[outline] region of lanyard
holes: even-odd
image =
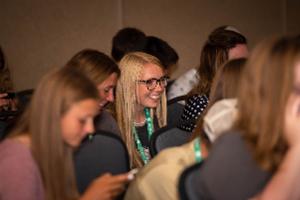
[[[198,164],[199,163],[202,161],[201,146],[200,141],[200,137],[197,137],[194,142],[194,150],[195,160]]]
[[[132,132],[133,131],[136,146],[145,165],[146,164],[149,162],[149,158],[150,157],[146,156],[145,151],[139,138],[135,127],[133,126]],[[150,115],[150,111],[149,108],[145,108],[144,110],[146,119],[147,127],[147,132],[149,141],[151,137],[153,132],[153,124],[152,119]]]

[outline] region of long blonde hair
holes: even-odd
[[[77,189],[74,172],[73,161],[73,149],[63,141],[61,130],[61,119],[74,103],[87,99],[93,99],[98,100],[98,93],[96,87],[89,79],[78,72],[79,71],[63,68],[54,71],[45,76],[41,81],[35,91],[28,109],[26,111],[12,133],[12,136],[28,133],[31,139],[31,149],[40,171],[44,186],[47,200],[60,199],[70,200],[71,199],[78,199],[79,195]]]
[[[258,46],[253,52],[246,65],[244,73],[241,82],[238,100],[239,114],[235,127],[239,129],[243,133],[243,137],[250,147],[254,158],[262,169],[270,171],[276,170],[284,155],[288,147],[283,133],[284,121],[284,115],[287,102],[289,96],[293,90],[294,70],[296,63],[300,61],[300,42],[294,38],[284,37],[265,41]]]
[[[136,91],[137,85],[137,80],[139,80],[143,69],[146,64],[149,63],[155,64],[163,69],[162,65],[157,58],[145,53],[137,52],[133,52],[135,53],[130,53],[124,56],[120,62],[119,65],[121,71],[121,75],[118,81],[116,91],[116,104],[117,120],[121,131],[122,137],[126,144],[129,152],[132,167],[139,167],[143,166],[142,161],[136,149],[133,135],[132,130],[134,122],[134,117],[137,110],[137,103],[138,99]],[[166,126],[166,119],[167,115],[166,110],[166,97],[165,90],[161,97],[160,103],[156,109],[151,109],[152,116],[155,114],[158,120],[159,127]]]

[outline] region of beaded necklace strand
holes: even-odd
[[[195,161],[198,163],[200,163],[202,160],[201,145],[200,142],[200,137],[197,137],[194,142],[194,149]]]
[[[145,165],[146,164],[149,162],[149,157],[146,156],[145,149],[143,147],[136,130],[135,126],[134,125],[132,130],[133,132],[136,145],[136,146],[141,157]],[[150,115],[150,110],[149,108],[145,108],[144,110],[145,114],[147,127],[147,132],[149,141],[153,133],[153,123],[152,119]]]

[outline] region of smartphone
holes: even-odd
[[[135,168],[129,171],[129,173],[133,175],[136,175],[138,172],[139,171],[138,168]]]
[[[16,97],[16,93],[12,92],[7,92],[7,96],[3,97],[5,99],[14,99]]]
[[[129,179],[132,180],[136,177],[135,176],[138,172],[139,171],[138,168],[133,168],[135,169],[130,170],[128,174],[129,174]]]

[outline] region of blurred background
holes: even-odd
[[[179,53],[179,68],[174,74],[174,79],[187,70],[198,65],[200,52],[203,43],[210,31],[221,25],[232,25],[248,38],[250,50],[259,41],[269,36],[293,33],[300,33],[300,0],[170,0],[51,0],[1,0],[0,9],[0,44],[4,51],[14,84],[16,90],[20,90],[35,87],[41,77],[51,68],[61,66],[77,52],[84,48],[94,48],[110,55],[112,37],[120,29],[124,27],[135,27],[142,30],[148,35],[158,36],[168,42]]]

